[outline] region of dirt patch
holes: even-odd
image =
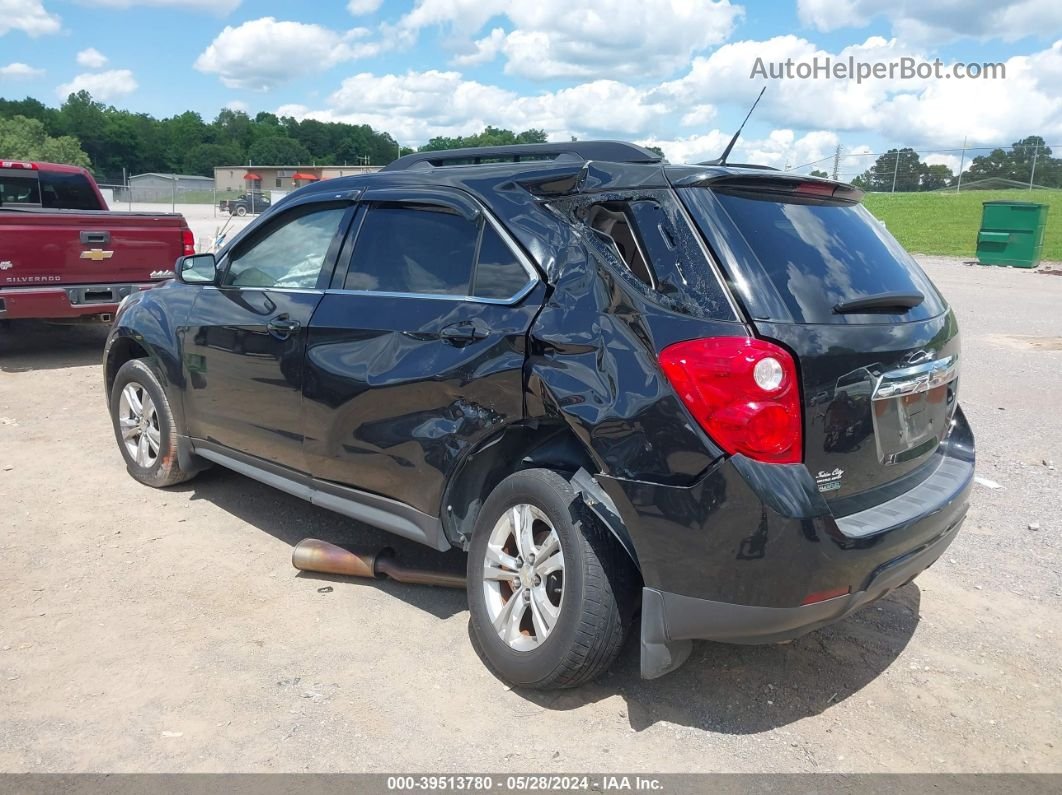
[[[1062,351],[1062,337],[1043,337],[1012,335],[988,335],[985,339],[993,344],[1007,347],[1055,352]]]

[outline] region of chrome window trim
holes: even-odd
[[[263,287],[257,286],[223,285],[198,285],[203,289],[222,291],[229,290],[237,290],[249,292],[278,292],[304,294],[314,294],[323,295],[326,291],[314,288]]]
[[[325,294],[368,296],[373,296],[387,298],[406,298],[454,301],[500,305],[514,305],[520,302],[541,282],[537,278],[530,281],[517,293],[507,299],[496,299],[465,295],[451,294],[411,293],[359,290],[333,289],[324,290]]]
[[[365,290],[350,290],[338,288],[324,290],[325,294],[372,296],[391,298],[416,298],[434,300],[445,300],[498,305],[514,305],[523,300],[542,281],[539,272],[501,223],[473,197],[468,197],[478,207],[483,216],[499,236],[505,245],[516,258],[528,277],[528,281],[511,297],[503,299],[481,297],[470,295],[394,292]],[[411,196],[415,194],[416,188],[409,191]],[[349,267],[343,274],[345,279],[349,271]],[[415,204],[412,198],[406,203]],[[354,239],[354,251],[358,240]],[[360,236],[361,225],[357,231]]]

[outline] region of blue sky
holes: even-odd
[[[839,143],[846,155],[842,169],[861,170],[870,164],[860,154],[910,144],[934,160],[956,166],[964,137],[971,146],[1005,144],[1028,134],[1041,134],[1062,149],[1062,1],[1020,0],[1006,4],[976,0],[788,0],[768,3],[719,0],[537,1],[528,5],[490,0],[357,0],[309,3],[225,0],[0,0],[0,96],[32,96],[57,105],[66,91],[85,87],[104,102],[162,117],[192,108],[209,120],[223,107],[367,123],[390,132],[410,146],[436,135],[466,134],[489,124],[511,128],[544,127],[552,138],[618,137],[661,145],[673,161],[702,159],[718,154],[764,81],[748,77],[756,58],[769,62],[831,57],[885,63],[905,58],[1005,63],[1007,78],[992,80],[767,80],[768,91],[746,131],[737,156],[780,166],[799,166],[831,155]]]

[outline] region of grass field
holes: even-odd
[[[1042,259],[1062,262],[1062,190],[1003,190],[987,191],[912,193],[868,193],[864,200],[865,206],[881,220],[898,240],[912,253],[954,255],[974,258],[983,202],[997,200],[1029,201],[1050,205]]]

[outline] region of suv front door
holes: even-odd
[[[307,327],[329,280],[344,233],[354,212],[351,202],[304,203],[278,215],[248,237],[236,242],[219,264],[220,286],[202,288],[193,305],[183,339],[183,355],[188,381],[185,399],[187,426],[192,437],[305,472],[302,449],[301,410],[303,367]]]
[[[356,236],[343,249],[333,282],[312,319],[307,343],[304,414],[307,460],[314,477],[395,499],[433,516],[438,513],[446,478],[468,450],[506,424],[523,417],[523,372],[527,331],[542,302],[545,291],[532,265],[501,226],[462,193],[439,190],[387,190],[367,191],[354,221]]]

